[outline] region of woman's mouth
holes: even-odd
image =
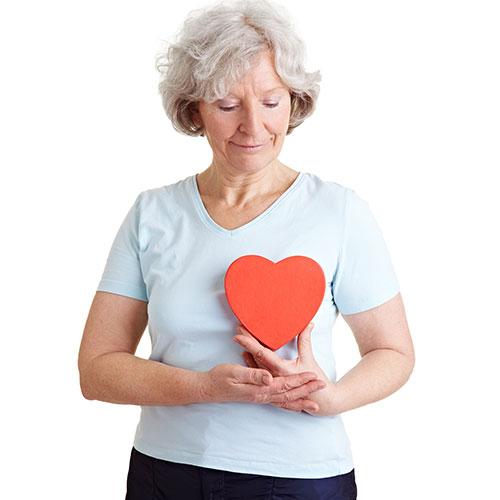
[[[239,149],[247,152],[251,152],[258,151],[263,148],[264,145],[263,144],[255,145],[242,145],[235,143],[231,142],[229,143],[235,146]]]

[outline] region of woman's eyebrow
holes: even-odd
[[[277,86],[279,87],[276,87],[263,91],[263,94],[268,94],[276,90],[287,90],[286,87],[282,86]],[[233,94],[230,93],[225,96],[228,98],[234,98],[238,99],[238,97]]]
[[[264,93],[268,93],[276,90],[288,90],[283,86],[277,86],[279,87],[275,87],[271,89],[269,89],[265,91],[264,92]]]

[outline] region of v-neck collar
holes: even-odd
[[[293,182],[269,207],[256,217],[250,221],[234,229],[226,229],[215,222],[209,214],[202,200],[196,179],[196,174],[192,175],[190,181],[191,188],[197,210],[201,218],[207,227],[220,235],[228,237],[242,233],[251,227],[262,221],[265,217],[269,215],[271,211],[281,204],[286,197],[297,188],[305,174],[300,171]]]

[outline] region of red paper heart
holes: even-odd
[[[259,255],[244,255],[232,262],[226,271],[224,284],[227,300],[232,310],[243,326],[264,345],[274,351],[288,342],[304,330],[316,313],[324,297],[326,281],[322,268],[315,260],[305,256],[292,256],[275,263]]]

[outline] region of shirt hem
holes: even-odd
[[[240,461],[182,450],[167,448],[136,439],[133,445],[138,451],[157,459],[193,465],[208,468],[232,472],[287,478],[312,479],[319,479],[348,473],[353,470],[354,464],[351,456],[313,464],[302,463],[299,467],[296,463],[271,462],[246,460]]]
[[[100,282],[98,286],[96,291],[102,291],[116,294],[125,296],[146,302],[148,302],[147,296],[138,288],[131,285],[113,280],[103,278]]]

